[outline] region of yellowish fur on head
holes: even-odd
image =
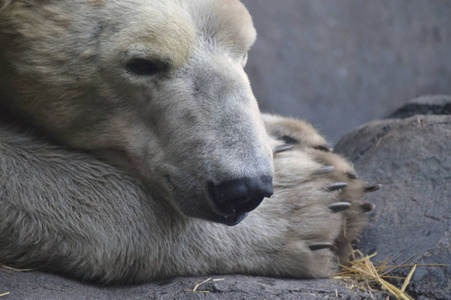
[[[171,66],[176,68],[187,63],[190,57],[196,34],[196,30],[188,13],[182,5],[172,5],[171,2],[163,1],[152,1],[144,3],[140,1],[132,1],[127,5],[111,1],[106,1],[105,10],[122,10],[122,13],[133,26],[129,26],[122,28],[110,41],[112,50],[116,52],[121,52],[126,56],[143,56],[142,58],[169,63]],[[134,16],[129,20],[129,16]]]
[[[255,41],[256,37],[256,32],[252,22],[252,18],[243,4],[237,0],[218,1],[202,0],[192,0],[187,2],[190,11],[197,11],[200,17],[194,20],[201,33],[223,45],[230,51],[235,52],[237,56],[247,52]]]

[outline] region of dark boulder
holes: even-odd
[[[387,119],[393,118],[396,119],[402,119],[414,116],[415,115],[451,115],[451,97],[446,95],[435,95],[433,96],[425,96],[416,98],[412,100],[398,109],[387,117]]]
[[[336,146],[335,150],[344,155],[353,162],[355,167],[367,181],[380,183],[384,186],[376,193],[368,195],[368,199],[377,206],[358,246],[365,253],[378,252],[377,259],[382,260],[398,257],[397,263],[413,256],[409,263],[424,264],[451,264],[451,97],[447,96],[428,96],[412,100],[389,116],[396,119],[388,119],[369,123],[345,135]],[[419,299],[451,299],[451,265],[445,267],[418,267],[407,290],[409,294]],[[395,274],[406,275],[411,268],[396,270]]]

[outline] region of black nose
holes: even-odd
[[[253,210],[262,202],[265,197],[270,197],[273,193],[272,180],[272,176],[262,176],[258,177],[245,177],[224,182],[218,185],[214,185],[211,181],[208,185],[209,192],[218,209],[225,214],[241,215]]]

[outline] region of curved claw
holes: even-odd
[[[281,145],[278,145],[274,147],[273,148],[273,153],[277,153],[284,152],[291,149],[296,145],[293,144],[285,144]]]
[[[336,213],[350,208],[351,206],[352,205],[348,202],[338,202],[328,205],[328,207],[332,212]]]
[[[327,190],[330,191],[334,191],[342,189],[347,187],[347,183],[345,182],[337,182],[333,183],[327,186]]]
[[[382,186],[381,184],[377,184],[375,185],[366,185],[364,189],[364,191],[365,193],[372,192],[379,190]]]
[[[352,240],[351,243],[353,245],[357,244],[361,241],[360,240],[359,238],[356,238]]]
[[[350,170],[346,172],[346,173],[350,179],[357,179],[358,177],[357,173],[353,170]]]
[[[314,149],[326,152],[333,152],[333,148],[326,144],[327,145],[318,145],[313,147]]]
[[[317,243],[312,243],[308,245],[308,246],[311,251],[315,251],[324,249],[328,249],[332,248],[333,244],[329,242],[319,242]]]
[[[375,205],[371,203],[367,202],[366,202],[362,204],[361,203],[360,208],[365,212],[369,212],[375,209]]]
[[[312,174],[314,175],[318,175],[325,174],[333,172],[335,168],[333,167],[335,166],[327,166],[322,168],[321,168],[317,170]]]

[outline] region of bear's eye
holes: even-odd
[[[159,66],[154,63],[150,61],[145,59],[136,58],[131,60],[126,63],[126,68],[131,72],[137,75],[152,75],[158,73],[161,69]]]
[[[292,137],[287,135],[283,135],[283,136],[279,138],[284,141],[287,144],[299,144],[300,142],[296,139]]]

